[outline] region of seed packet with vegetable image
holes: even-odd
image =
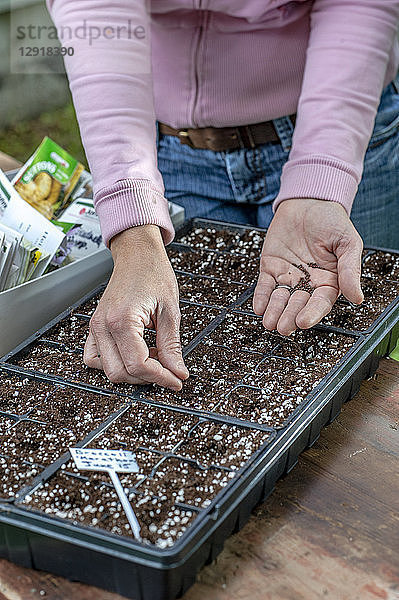
[[[82,186],[82,179],[86,179],[89,175],[82,164],[49,138],[45,137],[40,145],[32,156],[21,168],[12,182],[16,190],[24,200],[30,204],[42,214],[49,219],[56,217],[66,208],[74,195],[73,191]]]

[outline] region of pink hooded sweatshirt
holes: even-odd
[[[64,46],[74,49],[74,56],[66,56],[66,66],[89,165],[94,178],[95,202],[106,244],[116,234],[132,226],[147,224],[159,224],[166,244],[172,240],[173,234],[162,178],[157,166],[155,135],[155,119],[177,128],[214,126],[221,127],[260,122],[298,112],[292,148],[282,173],[280,190],[273,207],[288,198],[317,198],[341,203],[349,213],[362,174],[363,160],[372,131],[381,91],[396,75],[399,59],[397,36],[399,0],[150,0],[46,0]]]

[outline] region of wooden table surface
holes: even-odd
[[[201,571],[195,584],[185,596],[184,600],[379,600],[399,600],[399,363],[384,358],[374,379],[363,383],[360,393],[343,407],[342,412],[333,424],[323,430],[319,441],[301,456],[298,466],[280,482],[268,500],[257,508],[245,528],[226,542],[224,550],[214,563]],[[35,600],[42,597],[49,600],[122,600],[120,596],[47,574],[17,567],[3,560],[0,564],[0,600]]]

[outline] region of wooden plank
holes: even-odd
[[[0,600],[37,600],[41,599],[48,600],[124,600],[120,595],[110,593],[91,586],[69,581],[63,578],[46,573],[23,568],[12,564],[4,560],[0,560]]]
[[[399,363],[384,359],[381,364],[376,378],[364,383],[357,397],[343,407],[342,413],[332,425],[324,429],[318,442],[301,456],[298,466],[278,484],[272,496],[256,510],[242,531],[228,540],[222,553],[214,563],[202,570],[195,585],[185,596],[184,600],[313,600],[399,600],[399,397]],[[41,597],[51,600],[121,600],[120,596],[42,573],[16,567],[0,560],[0,600],[36,600]]]

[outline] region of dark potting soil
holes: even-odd
[[[370,327],[373,323],[399,294],[399,282],[374,279],[367,277],[361,277],[361,284],[364,296],[364,302],[360,305],[352,305],[344,299],[338,299],[331,312],[323,319],[322,323],[328,325],[356,331],[364,331]]]
[[[21,487],[30,484],[38,473],[68,450],[68,447],[83,439],[98,426],[123,403],[121,398],[113,395],[107,396],[83,391],[72,388],[65,389],[28,380],[20,380],[15,377],[9,382],[10,389],[18,392],[20,414],[30,414],[23,420],[18,421],[0,416],[0,454],[5,456],[0,463],[4,468],[0,476],[0,497],[13,497]],[[35,386],[39,387],[37,396],[31,401]],[[22,382],[23,388],[18,385]],[[45,387],[45,392],[41,391]]]
[[[0,455],[0,499],[11,499],[15,497],[19,490],[25,486],[30,485],[35,477],[43,470],[42,467],[26,461],[19,457],[9,458]]]
[[[0,415],[0,436],[5,435],[8,431],[12,429],[17,422],[17,420],[5,415]]]
[[[279,341],[273,333],[266,331],[262,324],[261,318],[234,313],[227,313],[223,322],[210,334],[209,338],[213,343],[227,347],[233,350],[237,348],[244,350],[253,350],[263,353],[270,353]]]
[[[188,245],[196,249],[212,249],[222,251],[230,250],[230,248],[237,239],[238,234],[235,232],[222,229],[218,230],[212,227],[207,228],[199,227],[186,234],[181,236],[177,236],[175,241]]]
[[[230,251],[232,253],[241,254],[259,259],[265,237],[264,232],[260,232],[255,230],[250,230],[240,234],[238,240],[231,246]]]
[[[204,378],[210,375],[215,379],[224,379],[233,382],[238,382],[248,373],[252,371],[260,362],[264,358],[262,354],[235,350],[216,345],[210,340],[206,340],[201,343],[187,356],[185,360],[187,367],[192,374]]]
[[[283,423],[305,399],[306,397],[323,378],[327,373],[321,368],[309,372],[305,369],[295,366],[292,361],[269,357],[264,360],[256,371],[248,375],[240,386],[235,388],[216,408],[216,412],[236,417],[272,427],[279,428]]]
[[[199,410],[212,411],[217,403],[220,401],[225,393],[235,385],[231,382],[226,382],[222,379],[216,380],[212,377],[212,373],[204,374],[203,379],[191,373],[190,378],[183,382],[183,389],[179,392],[175,392],[153,385],[150,392],[145,393],[146,398],[166,404],[182,406]]]
[[[50,330],[41,337],[62,344],[72,349],[79,348],[83,348],[89,332],[89,320],[73,315],[65,319],[64,319]]]
[[[195,465],[181,460],[177,458],[168,458],[158,467],[152,478],[144,479],[139,488],[140,492],[151,497],[156,496],[175,503],[184,504],[198,508],[205,508],[223,487],[225,487],[235,475],[234,471],[227,471],[219,469],[200,469]]]
[[[196,517],[196,511],[191,511],[178,505],[183,504],[198,508],[207,506],[220,490],[230,482],[235,473],[218,469],[200,470],[191,464],[174,458],[170,458],[161,463],[151,478],[146,479],[130,493],[130,484],[136,485],[135,479],[127,474],[119,475],[141,527],[141,534],[145,542],[151,542],[162,548],[172,545],[184,532],[189,524]],[[119,535],[132,535],[126,517],[113,488],[95,474],[88,473],[83,479],[61,471],[32,495],[26,498],[25,504],[62,518],[66,518],[78,524],[100,527]]]
[[[227,251],[237,254],[242,254],[248,256],[259,256],[264,240],[264,233],[254,230],[238,232],[223,230],[217,230],[213,227],[207,228],[200,227],[187,234],[177,238],[176,241],[186,244],[197,249],[214,249],[220,251]]]
[[[257,259],[240,255],[220,254],[215,252],[203,251],[191,252],[180,252],[172,248],[168,252],[169,257],[174,268],[180,270],[200,275],[217,277],[249,285],[256,281],[259,268],[259,260]]]
[[[176,274],[179,287],[180,297],[185,300],[198,303],[212,305],[220,307],[225,307],[230,305],[237,300],[238,296],[245,291],[246,286],[240,285],[225,281],[221,279],[198,277],[178,273]]]
[[[228,414],[244,420],[255,422],[272,427],[280,427],[284,422],[294,411],[303,400],[303,396],[300,395],[292,397],[279,391],[269,394],[266,389],[258,388],[253,388],[240,385],[233,390],[221,404],[217,409],[222,414]]]
[[[2,454],[13,456],[19,456],[14,452],[10,454],[12,446],[19,440],[24,443],[24,436],[32,441],[26,448],[29,454],[24,457],[31,460],[35,459],[44,464],[49,464],[48,459],[45,463],[39,459],[39,451],[43,456],[47,452],[45,446],[49,440],[49,447],[55,442],[54,433],[56,430],[61,437],[62,448],[66,448],[62,438],[78,441],[82,439],[102,422],[113,411],[113,398],[109,397],[110,405],[102,407],[102,417],[100,408],[97,416],[91,409],[80,406],[80,410],[70,405],[76,400],[77,394],[71,393],[69,403],[66,407],[57,406],[55,401],[51,403],[48,411],[38,409],[29,414],[29,419],[17,422],[11,427],[3,427],[1,431],[1,446]],[[120,397],[115,404],[120,405]],[[84,398],[78,398],[82,403]],[[71,414],[70,419],[65,415]],[[0,424],[3,424],[3,417]],[[30,454],[32,448],[33,455]],[[38,454],[34,454],[37,449]]]
[[[32,495],[25,498],[24,505],[61,518],[69,520],[76,524],[102,528],[117,535],[125,535],[131,537],[131,530],[123,509],[112,485],[107,485],[97,474],[89,473],[83,478],[74,476],[60,471]],[[141,528],[141,535],[145,543],[152,543],[162,548],[170,546],[181,536],[195,517],[195,512],[174,506],[172,494],[156,497],[146,493],[138,494],[132,493],[128,496]],[[124,486],[129,483],[127,476],[122,476],[121,480]]]
[[[149,348],[153,347],[156,348],[156,332],[155,330],[146,328],[144,331],[144,340]]]
[[[0,372],[0,391],[2,403],[0,410],[13,415],[23,415],[32,420],[48,423],[52,426],[61,427],[73,430],[77,437],[82,439],[99,425],[110,415],[124,404],[123,398],[115,395],[105,395],[88,392],[74,388],[65,388],[11,375],[7,376],[6,372]],[[2,395],[2,390],[6,390],[6,394]]]
[[[103,292],[99,293],[91,299],[85,302],[79,306],[79,308],[75,311],[81,314],[87,315],[91,317],[95,311],[101,298],[102,294],[102,293]]]
[[[273,355],[265,357],[245,373],[241,380],[241,385],[259,388],[239,387],[229,392],[213,410],[219,414],[232,416],[273,427],[280,427],[285,420],[327,374],[353,346],[355,339],[338,334],[313,330],[298,332],[289,338],[276,335],[276,340],[280,339],[280,343],[273,351]]]
[[[13,375],[5,371],[0,371],[0,410],[11,414],[22,415],[26,414],[36,406],[44,401],[52,388],[43,383],[26,378]]]
[[[357,342],[355,338],[342,335],[338,333],[330,332],[314,329],[307,330],[298,330],[292,335],[288,337],[280,336],[280,344],[275,353],[278,357],[285,357],[295,361],[299,365],[311,369],[322,366],[330,370],[352,347]]]
[[[251,296],[244,301],[241,305],[237,307],[237,310],[243,311],[251,314],[255,314],[253,310],[253,293]]]
[[[119,449],[124,446],[127,450],[136,451],[140,448],[162,452],[171,452],[177,444],[183,440],[194,425],[198,422],[198,418],[190,415],[156,407],[140,402],[134,402],[131,407],[101,434],[90,443],[90,447],[95,448]]]
[[[180,309],[181,313],[181,318],[180,333],[182,346],[185,346],[205,328],[219,313],[219,310],[207,307],[198,306],[186,303],[181,303]]]
[[[86,384],[113,391],[117,391],[128,394],[136,390],[137,386],[126,384],[119,384],[111,383],[103,371],[87,367],[83,362],[83,354],[79,353],[69,352],[40,343],[33,345],[26,355],[14,361],[13,363],[30,370],[33,370],[53,376],[60,377],[67,381]]]
[[[27,420],[15,423],[11,428],[1,428],[2,422],[0,420],[0,442],[1,454],[14,459],[23,459],[27,461],[41,465],[49,465],[67,451],[70,446],[74,446],[79,440],[72,430]]]
[[[325,367],[312,365],[312,369],[308,369],[301,360],[281,358],[271,356],[265,358],[256,371],[248,376],[245,381],[246,384],[259,387],[269,395],[283,393],[296,397],[301,396],[302,400],[321,380],[328,372]]]
[[[243,466],[246,462],[261,446],[268,439],[268,434],[260,431],[252,430],[209,421],[199,423],[189,434],[186,439],[178,448],[175,452],[180,456],[194,460],[203,467],[220,466],[230,468],[235,470]]]
[[[226,471],[219,469],[204,470],[176,458],[168,458],[158,466],[152,477],[144,478],[137,486],[137,476],[128,474],[120,474],[120,478],[141,527],[141,534],[145,541],[153,543],[160,547],[171,546],[184,532],[189,524],[195,517],[196,513],[178,506],[182,504],[197,508],[206,507],[222,488],[227,485],[234,476],[234,471]],[[31,496],[25,498],[24,505],[70,520],[77,524],[83,524],[102,528],[119,535],[131,535],[129,524],[114,489],[104,481],[104,474],[86,473],[83,478],[68,474],[61,470]]]
[[[29,414],[29,418],[46,422],[53,426],[66,428],[72,430],[78,439],[82,439],[95,429],[112,414],[124,405],[124,399],[119,396],[113,395],[105,395],[88,392],[74,388],[57,388],[53,393],[48,396],[45,403],[36,405],[35,409]]]
[[[364,276],[375,278],[380,280],[384,278],[399,281],[399,256],[386,252],[378,251],[366,256],[363,261],[362,272]]]

